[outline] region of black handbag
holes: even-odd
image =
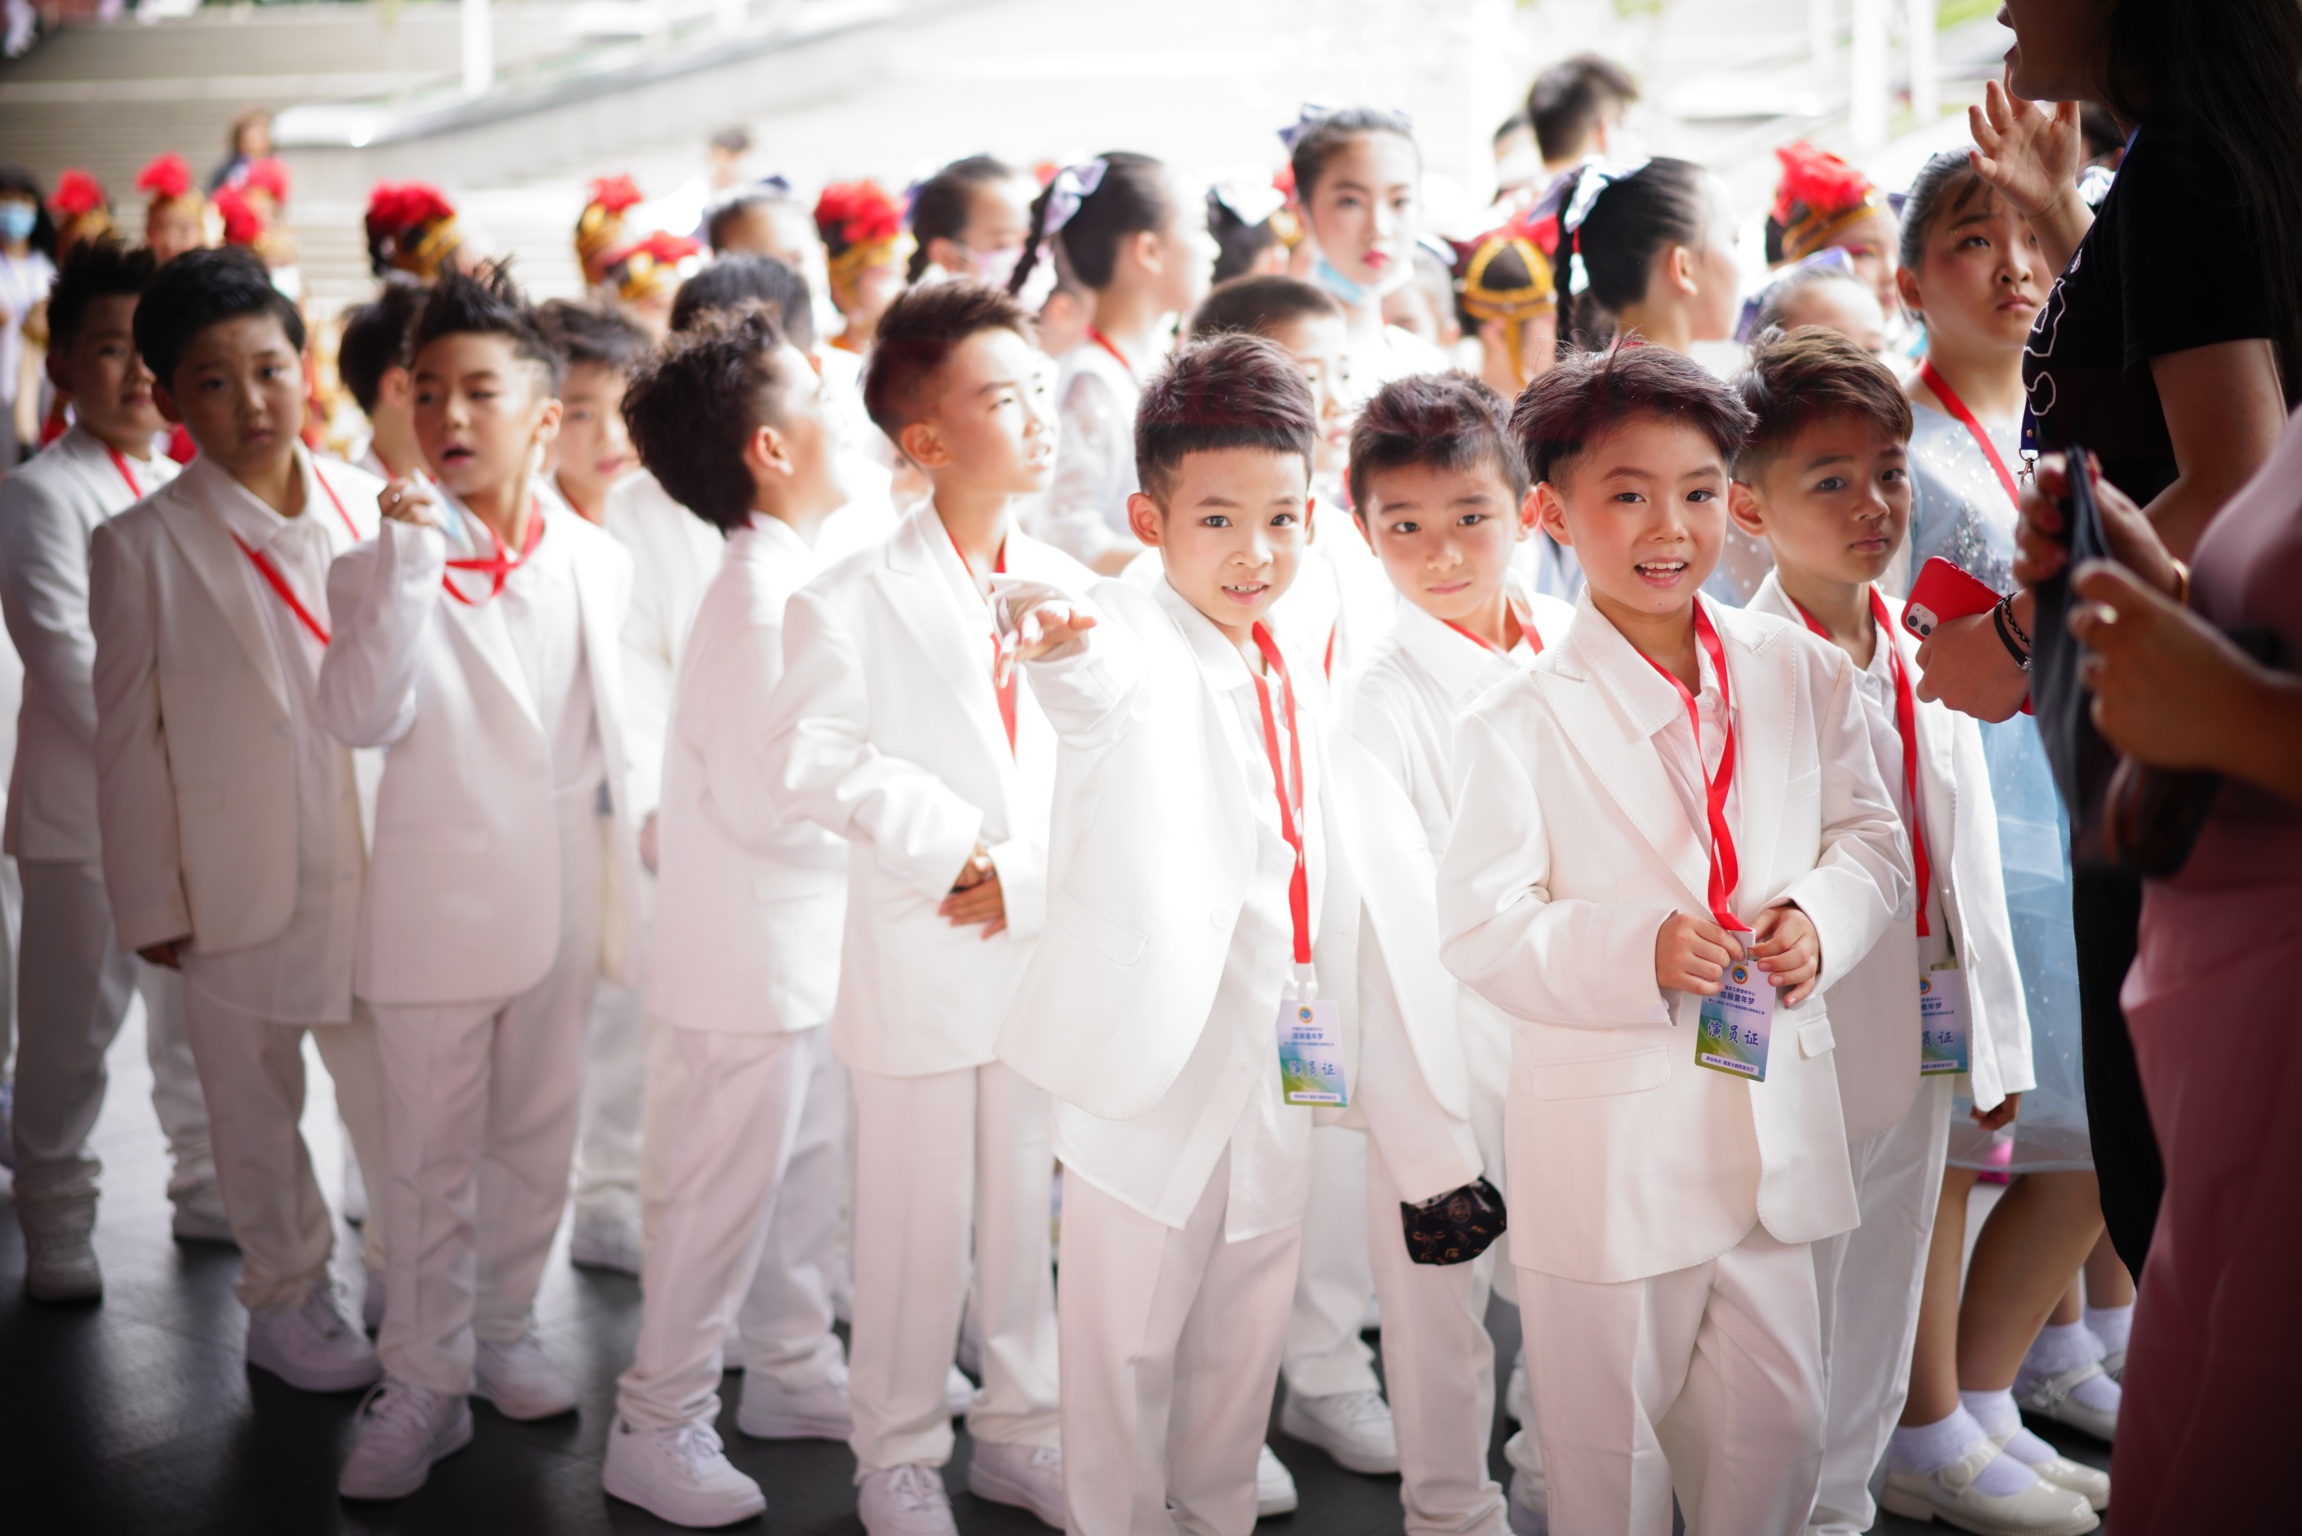
[[[1442,1266],[1468,1263],[1480,1256],[1507,1228],[1507,1211],[1501,1193],[1483,1176],[1466,1185],[1419,1204],[1400,1203],[1406,1243],[1412,1263]]]

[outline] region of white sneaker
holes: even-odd
[[[958,1536],[958,1530],[938,1467],[913,1463],[866,1475],[861,1481],[858,1494],[858,1514],[868,1536]]]
[[[945,1388],[947,1415],[954,1418],[962,1417],[968,1413],[972,1407],[976,1388],[974,1382],[955,1364],[948,1369]]]
[[[732,1466],[715,1431],[708,1424],[692,1423],[668,1429],[646,1430],[635,1428],[619,1415],[609,1435],[602,1475],[602,1488],[611,1496],[640,1507],[673,1524],[696,1529],[728,1525],[763,1513],[767,1504],[759,1484]]]
[[[2041,1481],[2084,1497],[2092,1509],[2100,1512],[2109,1506],[2111,1486],[2109,1475],[2102,1470],[2056,1455],[2041,1461],[2020,1461]],[[2004,1452],[2012,1438],[2011,1434],[2003,1438],[1993,1437],[1993,1442]]]
[[[2097,1529],[2101,1521],[2083,1497],[2040,1480],[2010,1495],[1989,1495],[1974,1486],[1974,1480],[2000,1456],[1997,1446],[1986,1443],[1954,1465],[1926,1475],[1889,1470],[1878,1502],[1888,1513],[1923,1522],[1937,1519],[1978,1536],[2079,1536]]]
[[[1260,1447],[1256,1473],[1257,1520],[1293,1513],[1299,1506],[1299,1495],[1292,1475],[1266,1442]]]
[[[763,1371],[745,1371],[738,1413],[738,1427],[745,1436],[769,1440],[816,1439],[846,1442],[853,1430],[847,1367],[841,1362],[829,1378],[812,1387],[794,1392],[779,1386]]]
[[[102,1274],[89,1231],[25,1232],[27,1256],[25,1293],[33,1301],[56,1303],[99,1301],[103,1290]]]
[[[473,1433],[471,1416],[466,1398],[436,1392],[388,1377],[362,1402],[357,1442],[339,1477],[339,1495],[349,1499],[380,1500],[405,1498],[422,1488],[432,1464],[469,1444]]]
[[[384,1272],[366,1269],[362,1305],[362,1321],[369,1333],[379,1333],[385,1314],[387,1289]]]
[[[509,1344],[479,1340],[475,1355],[475,1395],[490,1401],[503,1416],[518,1421],[538,1420],[576,1411],[579,1399],[572,1381],[549,1360],[532,1330]]]
[[[1320,1448],[1345,1469],[1367,1475],[1396,1475],[1400,1467],[1394,1423],[1389,1406],[1378,1391],[1364,1390],[1305,1398],[1290,1391],[1281,1412],[1280,1428],[1287,1435]]]
[[[344,1315],[330,1280],[323,1278],[313,1281],[301,1306],[292,1311],[250,1314],[246,1339],[247,1363],[266,1370],[302,1391],[318,1393],[342,1392],[370,1386],[382,1379],[383,1369],[365,1334]]]
[[[570,1237],[569,1256],[572,1263],[580,1267],[605,1269],[637,1277],[641,1271],[640,1229],[637,1220],[625,1222],[578,1216],[573,1224]]]
[[[1524,1470],[1514,1470],[1510,1486],[1507,1514],[1508,1526],[1513,1536],[1549,1536],[1550,1529],[1547,1510],[1547,1485],[1530,1478]]]
[[[1507,1379],[1504,1396],[1505,1413],[1510,1420],[1523,1427],[1532,1425],[1535,1417],[1526,1355],[1523,1346],[1515,1358],[1513,1367]]]
[[[2084,1432],[2107,1443],[2113,1440],[2117,1419],[2116,1407],[2106,1410],[2090,1406],[2071,1395],[2082,1382],[2107,1375],[2100,1361],[2094,1361],[2026,1386],[2018,1380],[2014,1395],[2021,1410]]]
[[[175,1201],[171,1221],[171,1234],[178,1241],[206,1242],[236,1247],[237,1243],[218,1193],[213,1185],[204,1185],[190,1191]]]
[[[1067,1526],[1060,1451],[1056,1448],[978,1441],[974,1445],[968,1476],[969,1491],[979,1498],[1028,1510],[1044,1523],[1060,1531]]]

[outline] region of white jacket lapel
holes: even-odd
[[[892,608],[950,686],[984,751],[1012,770],[1012,755],[1001,723],[992,676],[992,653],[985,635],[962,622],[953,603],[947,575],[938,565],[930,539],[947,537],[931,503],[913,512],[887,541],[884,577]]]
[[[167,496],[160,505],[161,518],[256,672],[284,713],[290,708],[287,687],[264,616],[259,609],[246,572],[246,560],[219,516],[189,495]]]
[[[1790,730],[1747,728],[1746,722],[1782,720],[1796,705],[1792,702],[1796,685],[1795,659],[1780,633],[1751,646],[1725,625],[1719,627],[1734,700],[1736,762],[1733,782],[1738,792],[1739,812],[1734,830],[1740,863],[1738,886],[1730,898],[1747,921],[1771,894],[1772,871],[1763,865],[1769,850],[1775,849],[1783,820],[1789,763]]]

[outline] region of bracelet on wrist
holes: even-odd
[[[2004,615],[2004,622],[2025,653],[2035,649],[2032,639],[2014,617],[2012,606],[2014,596],[2010,594],[2000,600],[1999,611]]]
[[[2027,648],[2018,644],[2009,628],[2013,624],[2008,609],[2008,602],[2003,600],[1991,610],[1994,630],[2010,657],[2021,671],[2026,673],[2030,670],[2031,658]]]

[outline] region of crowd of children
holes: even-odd
[[[203,202],[180,161],[154,163],[145,247],[84,227],[52,268],[26,255],[51,213],[0,175],[7,281],[36,284],[58,435],[0,482],[0,603],[26,675],[5,839],[23,881],[13,1165],[35,1299],[99,1297],[91,1129],[130,990],[143,987],[183,1237],[237,1243],[249,1362],[311,1392],[369,1387],[341,1494],[403,1499],[475,1435],[471,1396],[518,1420],[573,1412],[577,1390],[535,1332],[533,1301],[564,1214],[575,1261],[638,1274],[644,1305],[604,1455],[606,1493],[691,1527],[747,1520],[769,1500],[718,1438],[722,1368],[742,1369],[742,1434],[846,1441],[871,1536],[956,1533],[943,1473],[965,1416],[971,1491],[1085,1536],[1240,1535],[1296,1498],[1264,1435],[1282,1385],[1284,1431],[1398,1487],[1415,1536],[1625,1532],[1859,1533],[1885,1508],[1995,1536],[2073,1536],[2098,1526],[2109,1482],[2023,1427],[2023,1412],[2110,1439],[2134,1286],[2103,1239],[2083,1124],[2063,833],[2031,720],[1979,727],[1924,688],[1934,614],[1903,599],[1930,560],[2009,593],[2023,344],[2050,284],[2028,224],[1962,152],[1930,161],[1902,203],[1810,145],[1785,150],[1763,293],[1740,292],[1727,185],[1689,160],[1615,158],[1635,82],[1604,59],[1552,69],[1498,138],[1498,212],[1434,271],[1412,123],[1385,109],[1304,110],[1272,188],[1206,187],[1148,155],[1115,151],[1037,173],[972,155],[896,199],[874,184],[733,186],[690,234],[629,229],[630,182],[596,182],[574,235],[588,296],[534,306],[428,185],[378,187],[365,223],[379,291],[342,323],[333,368],[368,426],[354,464],[312,445],[307,335],[265,158]],[[334,1224],[299,1128],[307,1032],[334,1081],[366,1223],[364,1320],[328,1283]],[[1968,1191],[2013,1176],[1962,1281]],[[1517,1305],[1525,1354],[1499,1362],[1486,1323],[1493,1298]],[[1513,1419],[1507,1488],[1487,1460],[1498,1383]],[[1978,624],[2017,650],[2029,608],[2011,599]]]

